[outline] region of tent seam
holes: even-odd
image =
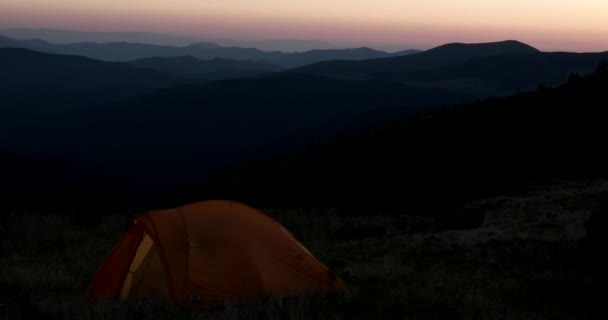
[[[154,221],[150,216],[150,221],[154,229],[155,239],[154,244],[160,256],[163,263],[164,270],[166,274],[167,280],[167,284],[169,287],[173,301],[176,305],[178,302],[172,275],[170,271],[164,250],[158,238],[159,234]]]
[[[190,245],[188,230],[186,226],[186,222],[182,211],[180,207],[179,206],[176,210],[181,219],[186,241],[186,254],[185,269],[184,280],[189,280],[189,268],[190,250],[191,246]]]

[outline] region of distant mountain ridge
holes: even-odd
[[[0,147],[17,152],[47,152],[81,159],[105,170],[101,178],[110,180],[134,192],[152,193],[171,185],[204,178],[219,168],[242,164],[250,160],[301,150],[312,144],[325,141],[339,132],[346,134],[358,129],[398,120],[402,117],[426,114],[493,95],[512,93],[542,84],[564,83],[572,73],[588,74],[607,54],[559,54],[536,52],[518,44],[507,44],[506,53],[500,54],[493,45],[457,45],[433,51],[437,59],[421,53],[412,56],[361,61],[362,65],[385,63],[388,71],[377,72],[373,69],[354,76],[306,73],[301,70],[279,72],[248,78],[225,80],[202,84],[192,80],[184,81],[164,72],[148,70],[126,63],[99,61],[86,58],[34,52],[26,49],[0,49],[12,53],[1,61],[8,72],[0,73],[5,85],[0,92],[0,131]],[[176,60],[178,64],[200,63],[196,58],[158,58],[153,67]],[[448,49],[456,52],[453,59],[437,54]],[[146,82],[138,81],[139,77],[147,77]],[[199,47],[215,47],[208,43]],[[38,94],[46,87],[45,95]]]
[[[185,78],[192,78],[205,80],[209,81],[243,77],[256,76],[279,71],[283,68],[279,66],[264,62],[236,60],[231,59],[217,58],[209,60],[201,60],[191,56],[184,56],[180,57],[152,58],[142,58],[128,63],[134,66],[156,70],[170,73],[175,76]]]
[[[0,112],[0,126],[19,127],[23,121],[27,122],[47,115],[76,110],[91,110],[115,101],[147,94],[159,89],[188,83],[165,72],[139,68],[125,63],[100,61],[84,57],[43,53],[21,48],[0,48]]]
[[[64,30],[45,28],[7,28],[5,29],[0,29],[0,33],[15,39],[39,39],[50,42],[59,43],[94,42],[101,43],[127,41],[163,45],[174,45],[178,46],[187,45],[201,40],[195,37],[170,34],[165,34],[149,32],[109,32],[87,31]]]
[[[112,61],[130,61],[153,57],[168,57],[191,56],[204,60],[219,58],[252,61],[260,61],[279,65],[285,68],[290,68],[328,60],[357,60],[374,58],[389,57],[395,55],[386,52],[365,48],[324,50],[314,50],[298,53],[285,53],[277,51],[269,52],[253,48],[225,47],[213,43],[201,42],[181,47],[124,42],[96,43],[87,42],[64,44],[57,44],[37,39],[25,40],[18,40],[3,36],[0,46],[5,47],[21,47],[43,52],[73,55],[79,55],[101,60]],[[414,51],[403,51],[397,54],[410,54]]]
[[[137,68],[126,63],[101,61],[79,56],[50,54],[33,51],[28,49],[14,48],[0,48],[0,87],[11,89],[22,88],[40,88],[44,89],[63,88],[67,89],[88,88],[158,88],[178,84],[177,80],[166,73],[156,71]]]
[[[535,52],[527,54],[505,54],[482,57],[455,64],[411,72],[398,72],[390,74],[374,74],[371,78],[389,79],[406,83],[417,83],[424,86],[434,86],[449,87],[454,90],[479,96],[506,96],[522,91],[534,90],[538,85],[553,86],[561,85],[574,73],[585,75],[592,73],[600,61],[608,60],[608,52],[598,53]]]
[[[504,41],[481,43],[450,43],[436,47],[426,51],[427,55],[432,56],[436,58],[441,57],[443,59],[466,60],[482,56],[488,56],[502,54],[519,54],[540,52],[540,50],[522,42],[515,40],[506,40]]]
[[[148,32],[109,32],[65,30],[45,28],[9,28],[7,29],[0,29],[0,33],[16,39],[39,39],[55,43],[65,43],[94,42],[98,43],[121,42],[146,43],[159,45],[186,46],[198,42],[212,42],[227,47],[251,47],[266,51],[300,52],[315,49],[333,49],[333,46],[329,43],[317,40],[285,39],[263,40],[248,40],[205,38],[193,36]]]
[[[539,52],[540,51],[526,44],[516,41],[510,40],[497,42],[472,44],[455,43],[443,45],[426,51],[404,56],[378,59],[370,59],[362,61],[331,61],[321,62],[311,65],[293,69],[292,72],[296,72],[309,73],[332,76],[364,76],[376,73],[399,73],[418,71],[430,68],[435,68],[458,63],[477,58],[501,54],[526,54]]]

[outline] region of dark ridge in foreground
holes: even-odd
[[[608,173],[608,157],[602,148],[608,129],[605,124],[608,119],[607,101],[608,69],[603,63],[594,75],[584,78],[574,74],[566,85],[555,89],[540,86],[537,91],[502,99],[493,99],[420,118],[408,120],[360,135],[335,139],[332,143],[320,146],[314,151],[279,159],[272,162],[263,162],[217,176],[207,185],[179,191],[167,196],[168,203],[204,198],[226,198],[240,200],[260,207],[281,205],[291,207],[412,208],[422,210],[431,210],[498,193],[520,192],[531,182],[541,182],[563,177],[603,177]]]

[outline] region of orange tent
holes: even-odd
[[[149,212],[135,217],[129,231],[118,243],[94,276],[85,294],[87,300],[102,299],[119,299],[123,300],[143,298],[185,305],[210,305],[230,302],[242,302],[268,296],[292,296],[318,291],[345,290],[346,286],[336,275],[321,263],[284,228],[260,211],[238,203],[227,201],[206,201],[173,209]]]

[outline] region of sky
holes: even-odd
[[[261,40],[280,39],[305,39],[326,41],[345,46],[363,46],[425,49],[449,42],[483,42],[516,39],[548,51],[608,51],[608,0],[356,0],[102,0],[0,0],[0,28],[20,27],[61,29],[91,31],[139,31],[169,33],[200,37]]]

